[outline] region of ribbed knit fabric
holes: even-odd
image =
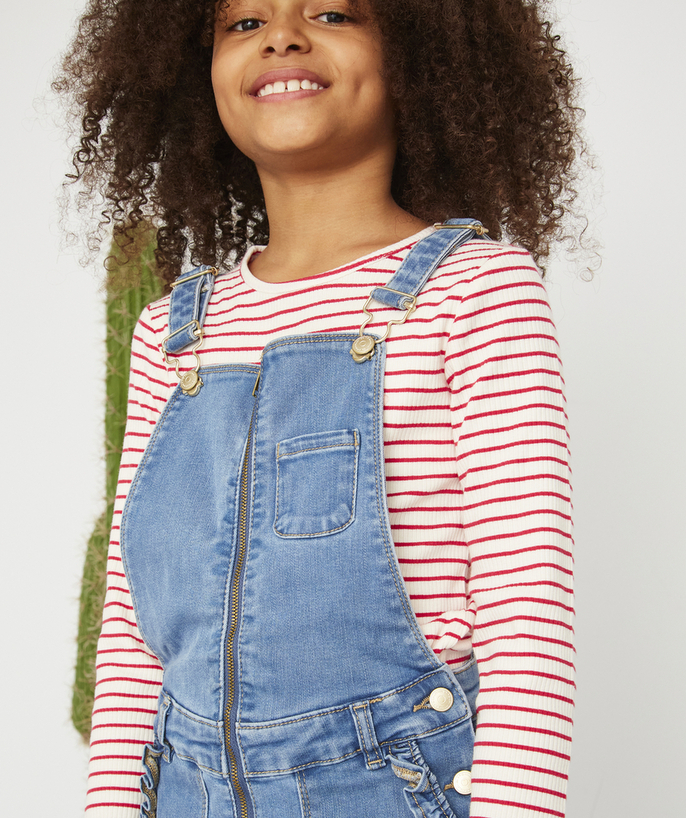
[[[476,652],[481,680],[473,773],[471,818],[528,818],[564,815],[573,705],[572,544],[569,455],[561,363],[549,306],[538,271],[524,249],[475,240],[457,250],[440,267],[421,292],[416,311],[404,325],[394,327],[387,346],[384,423],[388,505],[399,562],[420,626],[440,658],[455,666]],[[110,547],[107,594],[99,650],[87,811],[89,818],[133,818],[138,813],[142,747],[149,742],[163,671],[137,630],[119,548],[119,523],[127,492],[154,425],[178,381],[171,367],[166,366],[159,346],[167,333],[168,296],[145,308],[134,335],[127,425]],[[201,356],[203,366],[231,362],[257,363],[264,344],[278,336],[306,333],[357,331],[363,318],[362,308],[372,288],[387,283],[413,244],[430,230],[331,272],[295,282],[268,284],[253,278],[245,258],[240,267],[218,277],[205,324],[206,337]],[[370,331],[382,331],[396,311],[377,305]],[[180,356],[182,371],[194,365],[188,351]]]

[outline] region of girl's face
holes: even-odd
[[[212,81],[219,114],[225,129],[238,148],[264,170],[328,170],[351,165],[380,152],[392,161],[396,147],[393,110],[386,83],[382,76],[382,54],[378,34],[369,17],[341,0],[233,0],[217,16],[212,67]]]

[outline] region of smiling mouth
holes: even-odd
[[[268,83],[258,90],[255,96],[260,98],[276,94],[285,94],[300,91],[315,91],[324,90],[325,86],[307,79],[289,79],[286,81],[277,81],[273,83]]]

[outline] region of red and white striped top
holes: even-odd
[[[471,818],[527,818],[564,815],[573,703],[572,548],[569,453],[561,364],[551,313],[539,274],[526,250],[485,241],[473,241],[458,249],[442,264],[419,295],[416,311],[405,324],[394,327],[388,342],[385,381],[384,436],[389,513],[399,561],[420,626],[440,658],[456,666],[475,651],[481,678],[472,787]],[[162,667],[143,642],[136,625],[119,550],[119,522],[129,486],[156,421],[178,382],[172,368],[164,364],[160,346],[167,332],[168,296],[145,308],[134,334],[127,424],[109,553],[108,586],[98,657],[87,811],[89,818],[133,818],[138,813],[142,746],[152,740],[152,725],[162,678]],[[277,336],[305,333],[358,331],[363,315],[362,308],[372,288],[386,284],[413,244],[432,228],[339,269],[299,281],[265,284],[250,273],[247,262],[217,278],[205,323],[204,366],[229,362],[258,363],[263,346]],[[396,312],[377,304],[370,330],[381,330]],[[189,351],[181,356],[182,370],[195,364]]]

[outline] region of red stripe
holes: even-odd
[[[500,767],[506,767],[514,769],[526,770],[541,773],[544,775],[556,777],[566,780],[570,777],[565,773],[550,769],[500,760],[492,760],[480,758],[478,762],[478,768],[490,765]]]
[[[534,689],[519,688],[502,686],[491,688],[484,688],[482,685],[481,692],[487,692],[490,694],[498,692],[511,692],[524,695],[532,695],[555,699],[571,705],[575,704],[572,698],[557,695],[549,691]]]
[[[139,678],[123,677],[109,677],[107,678],[99,679],[96,683],[96,687],[101,684],[117,682],[134,683],[139,685],[152,686],[159,688],[161,687],[161,681],[152,681]]]
[[[481,680],[487,677],[494,676],[515,676],[522,675],[538,677],[562,683],[575,688],[576,686],[572,680],[558,675],[531,670],[504,670],[500,669],[492,671],[485,672],[480,669],[479,675]]]
[[[97,792],[108,790],[108,791],[119,792],[129,792],[133,793],[140,792],[140,788],[134,787],[108,786],[110,787],[97,787],[91,788],[87,790],[87,795]]]
[[[539,806],[534,806],[508,801],[479,797],[471,797],[471,804],[479,803],[490,804],[496,804],[521,809],[531,810],[549,815],[556,816],[556,818],[565,818],[564,812],[549,809]],[[470,809],[470,818],[490,818],[490,816],[484,815],[482,816]]]
[[[532,458],[518,458],[511,460],[501,461],[495,464],[490,464],[479,467],[477,466],[471,466],[464,474],[460,475],[460,479],[464,480],[468,474],[475,474],[482,471],[491,471],[497,468],[501,468],[509,466],[530,463],[556,463],[566,469],[569,468],[567,462],[562,459],[553,457],[549,455]],[[476,490],[482,486],[473,486],[471,490]],[[465,491],[470,490],[465,487]]]
[[[495,638],[477,641],[473,640],[473,647],[483,647],[494,642],[503,642],[521,639],[537,642],[542,642],[556,645],[571,649],[573,647],[571,643],[563,640],[560,640],[549,637],[545,637],[533,634],[520,633],[511,635],[507,634],[502,634]]]
[[[491,786],[502,786],[536,792],[564,799],[564,792],[547,788],[539,787],[519,782],[509,782],[496,779],[485,779],[478,777],[473,777],[471,782]]]
[[[94,697],[95,702],[96,700],[104,698],[140,699],[144,699],[154,701],[158,699],[157,695],[152,695],[128,693],[120,692],[114,692],[102,693]]]
[[[107,713],[119,712],[136,713],[142,713],[155,715],[157,712],[157,708],[151,709],[134,708],[128,707],[130,708],[101,708],[93,710],[93,715]]]
[[[492,661],[496,659],[504,657],[521,659],[524,658],[536,658],[561,664],[573,668],[574,666],[572,662],[563,659],[554,655],[538,653],[529,651],[525,652],[510,652],[500,651],[488,656],[484,656],[479,659],[479,664],[480,668],[486,662]]]
[[[569,717],[562,714],[541,709],[520,707],[509,705],[502,705],[494,704],[492,705],[482,705],[477,708],[477,713],[481,713],[488,710],[505,711],[511,711],[523,713],[528,713],[546,716],[550,718],[555,718],[572,724],[573,720]]]
[[[108,739],[102,739],[91,741],[89,746],[93,747],[100,744],[122,744],[127,745],[129,744],[142,746],[150,742],[145,740],[125,739],[126,738],[118,739],[106,738]]]
[[[523,614],[496,620],[488,620],[487,627],[491,628],[501,624],[524,621],[535,622],[552,625],[573,631],[573,627],[568,623],[548,618],[536,617]],[[479,611],[483,610],[480,606]]]
[[[521,556],[522,554],[536,552],[542,550],[557,552],[566,557],[572,558],[572,554],[570,550],[549,544],[545,544],[507,551],[498,551],[498,558]],[[472,558],[472,562],[475,563],[481,560],[492,558],[487,555],[479,556],[477,555]]]
[[[545,746],[523,745],[509,743],[489,741],[482,741],[476,740],[473,747],[494,747],[514,750],[518,752],[524,751],[525,752],[538,753],[551,756],[568,762],[570,758],[569,754],[562,753],[554,751]]]
[[[511,568],[508,570],[481,573],[476,575],[481,580],[502,575],[519,573],[525,571],[532,571],[536,569],[549,568],[563,573],[570,576],[574,573],[571,570],[554,563],[549,563],[541,562],[539,563],[532,563],[528,565],[515,568]]]
[[[141,771],[121,770],[108,770],[104,771],[96,771],[89,773],[88,780],[96,777],[109,776],[129,777],[139,779],[141,778]],[[140,791],[139,786],[135,790]],[[132,759],[136,759],[138,757],[131,757]]]
[[[535,727],[531,725],[522,725],[499,723],[489,723],[480,721],[478,726],[481,730],[490,729],[494,729],[513,730],[539,734],[554,737],[567,742],[571,742],[571,738],[569,735],[555,731]]]
[[[518,595],[517,600],[520,603],[526,602],[530,603],[556,607],[559,607],[571,613],[574,613],[574,608],[559,601],[548,597],[534,598],[536,597],[519,597]],[[480,604],[479,609],[480,611],[511,604],[511,600],[499,600],[491,603],[484,603]]]

